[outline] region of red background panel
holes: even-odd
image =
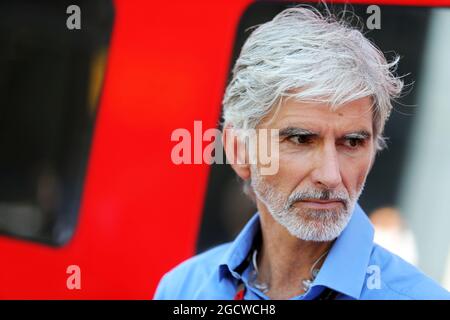
[[[203,120],[203,130],[216,127],[236,31],[240,16],[251,1],[168,1],[164,2],[117,0],[115,4],[116,14],[107,71],[85,183],[79,221],[74,237],[65,247],[55,248],[0,236],[0,298],[41,299],[92,299],[96,298],[115,299],[151,299],[161,275],[176,264],[194,254],[208,174],[208,165],[174,165],[170,158],[172,147],[176,144],[170,140],[173,129],[186,128],[192,132],[194,120]],[[81,290],[68,290],[66,268],[73,263],[81,268]],[[396,1],[397,4],[450,4],[450,1]],[[390,0],[377,3],[395,3]]]

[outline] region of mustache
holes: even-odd
[[[288,207],[292,207],[296,202],[301,201],[310,200],[335,201],[339,201],[343,203],[346,209],[350,201],[348,193],[342,191],[330,190],[326,189],[320,190],[315,190],[311,189],[311,190],[300,191],[294,192],[289,196],[287,203]]]

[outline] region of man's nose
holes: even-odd
[[[333,189],[337,187],[341,184],[342,180],[339,162],[338,155],[335,144],[331,144],[324,145],[317,157],[315,166],[311,174],[312,176],[313,183],[322,187],[326,187],[328,189]]]

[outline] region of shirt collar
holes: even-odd
[[[256,212],[251,218],[228,248],[220,261],[219,268],[219,281],[221,281],[226,274],[232,272],[247,258],[252,247],[254,237],[260,228],[259,213],[260,212]]]
[[[370,221],[367,216],[358,204],[356,204],[353,214],[348,224],[334,243],[315,280],[313,285],[322,285],[333,289],[356,299],[359,299],[365,280],[368,265],[373,246],[374,229]]]
[[[353,214],[348,224],[334,243],[313,284],[314,286],[318,285],[325,286],[347,295],[356,299],[359,299],[364,283],[367,269],[373,245],[373,237],[374,233],[373,226],[360,206],[356,204]],[[227,249],[219,263],[219,280],[220,282],[227,273],[234,273],[234,271],[248,256],[252,246],[253,240],[260,227],[259,213],[256,212]]]

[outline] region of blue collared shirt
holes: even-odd
[[[295,300],[304,300],[315,299],[326,287],[339,292],[338,299],[450,299],[450,293],[409,263],[373,242],[374,229],[371,223],[359,205],[357,205],[347,226],[333,244],[317,276],[314,280],[311,287],[305,294],[291,298]],[[237,272],[236,268],[249,256],[253,240],[260,228],[260,220],[258,212],[249,221],[233,242],[225,243],[193,257],[180,264],[163,276],[155,293],[154,299],[201,299],[222,300],[233,299],[240,281],[244,283],[246,287],[244,299],[269,299],[266,295],[249,283],[249,274],[252,268],[251,264],[241,272]]]

